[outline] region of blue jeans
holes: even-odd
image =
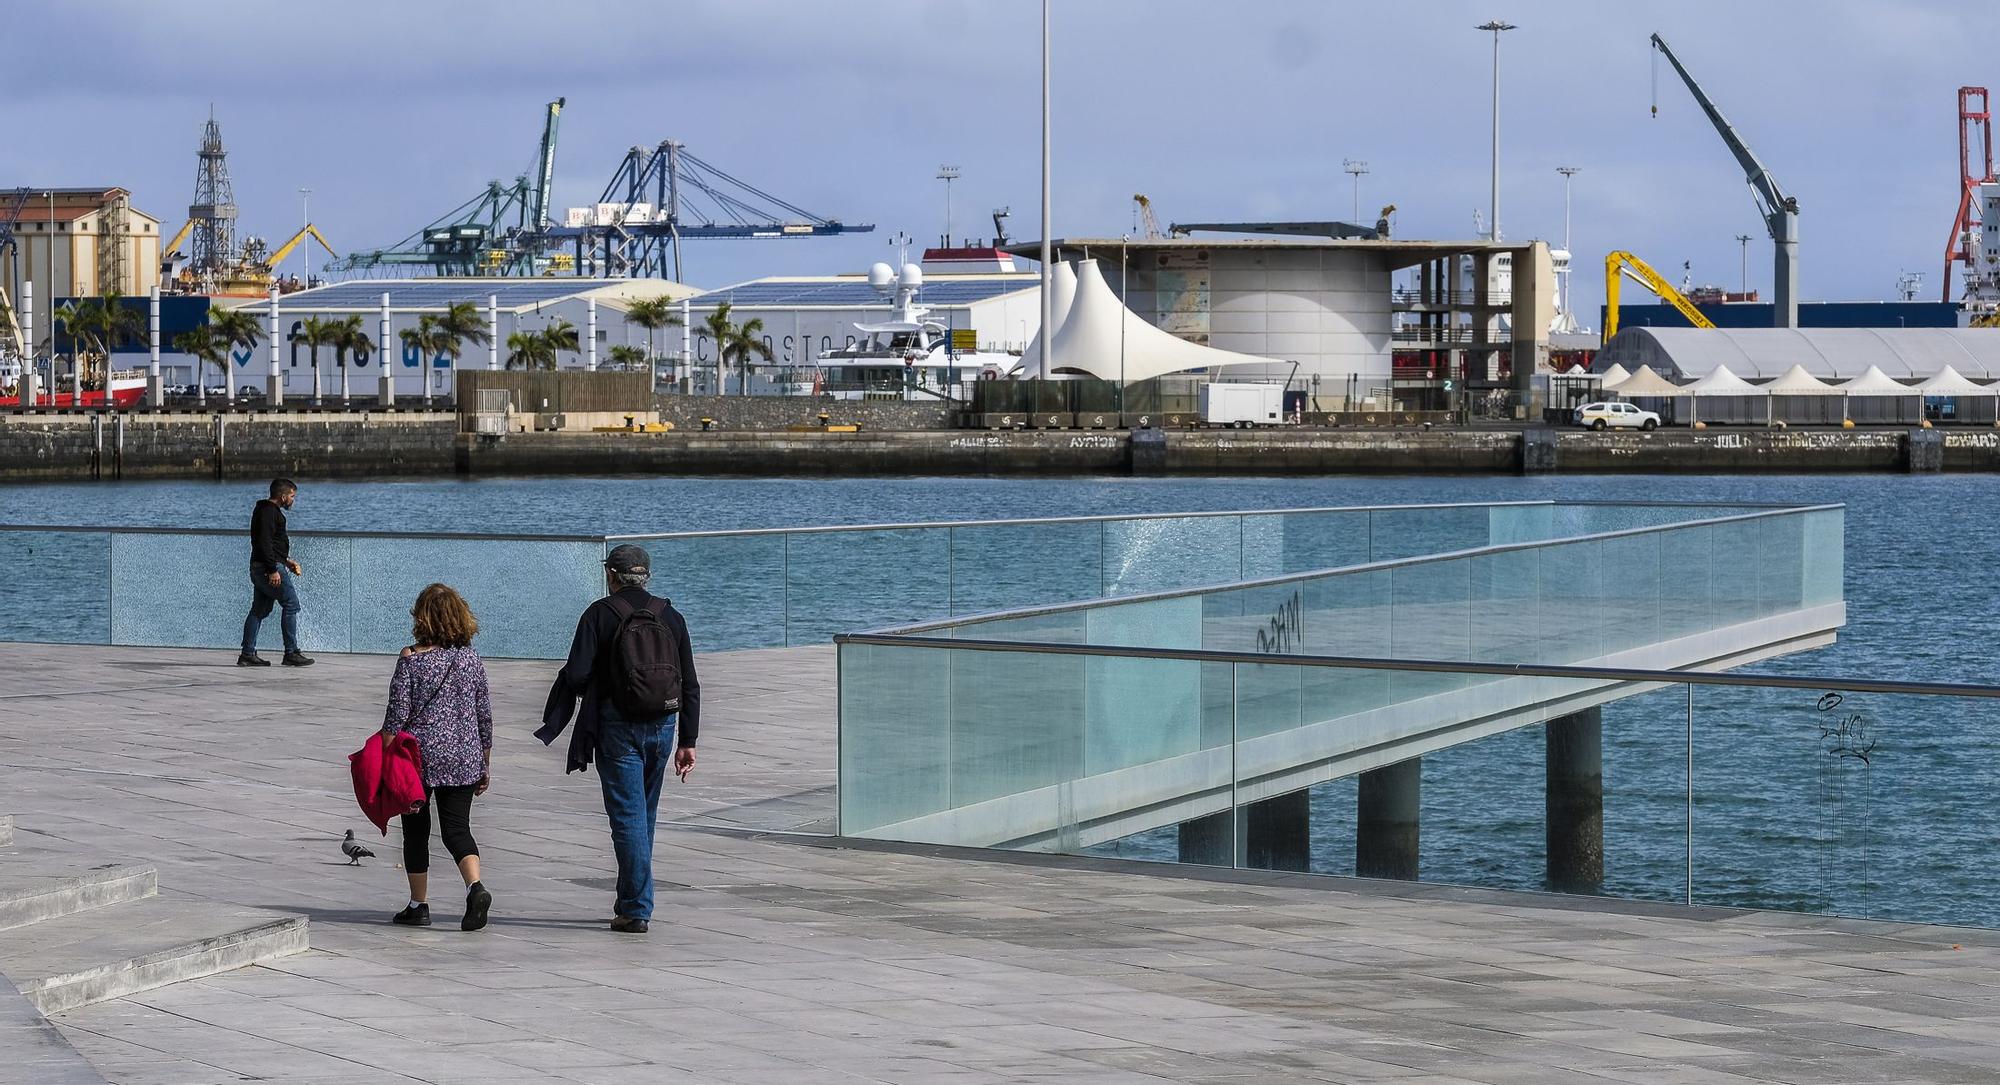
[[[278,571],[282,581],[275,587],[269,583],[268,575],[251,574],[254,596],[252,605],[243,627],[242,652],[245,656],[255,654],[262,621],[269,615],[274,605],[281,607],[281,624],[285,649],[288,654],[299,652],[298,619],[301,606],[291,571],[281,567]]]
[[[623,918],[650,919],[653,905],[652,855],[661,787],[673,755],[678,713],[672,713],[655,720],[634,722],[622,719],[611,705],[600,705],[596,755],[597,769],[618,866],[615,914]]]

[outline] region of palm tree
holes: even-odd
[[[553,350],[546,336],[541,331],[517,331],[508,336],[506,344],[509,353],[505,364],[508,369],[554,369],[556,360]]]
[[[242,308],[230,309],[218,309],[211,304],[207,314],[207,325],[215,334],[225,349],[225,362],[223,369],[225,400],[234,403],[234,383],[232,365],[237,348],[254,351],[263,338],[264,329],[253,314]]]
[[[308,317],[300,324],[299,339],[308,346],[312,373],[311,405],[318,407],[321,403],[321,380],[317,362],[318,350],[331,342],[334,321],[323,321],[315,317]]]
[[[668,296],[661,295],[654,297],[635,300],[627,304],[626,318],[629,323],[647,329],[647,360],[652,364],[657,358],[654,337],[656,331],[663,328],[682,325],[682,319],[672,311],[673,300]]]
[[[337,367],[340,372],[340,396],[344,404],[350,401],[350,376],[349,356],[358,357],[371,351],[375,344],[366,331],[363,317],[355,314],[345,318],[329,322],[329,343],[335,350]]]
[[[136,310],[125,307],[116,291],[99,298],[88,298],[72,301],[56,311],[54,318],[62,323],[72,339],[73,369],[73,406],[82,407],[82,392],[86,382],[106,390],[108,404],[110,353],[121,343],[137,339],[141,344],[149,343],[146,319]]]
[[[174,351],[192,356],[197,360],[195,370],[198,404],[206,405],[206,387],[203,363],[213,363],[226,369],[230,344],[217,334],[213,324],[203,324],[175,336],[171,343]]]
[[[550,368],[554,368],[557,355],[561,352],[577,353],[581,350],[578,329],[565,320],[543,330],[542,334],[548,343],[551,362]]]
[[[429,372],[431,360],[446,349],[444,335],[439,319],[434,314],[421,314],[415,327],[404,328],[397,334],[404,347],[417,353],[424,382],[423,387],[424,400],[427,404],[430,396]]]
[[[455,376],[464,345],[485,346],[494,341],[488,323],[473,301],[452,302],[436,320],[442,335],[443,353],[450,355],[455,387]],[[426,376],[427,395],[429,386],[427,371]]]
[[[611,347],[608,353],[611,368],[622,370],[636,370],[648,368],[649,358],[644,350],[630,345],[620,344]]]
[[[723,347],[732,340],[736,327],[730,317],[732,306],[727,302],[721,302],[704,319],[704,324],[717,351],[716,368],[716,383],[715,394],[721,394],[723,390]]]
[[[772,349],[759,337],[764,327],[762,318],[754,318],[732,329],[729,338],[719,345],[719,362],[733,358],[739,363],[740,373],[739,395],[749,395],[751,358],[759,355],[767,361],[772,360]]]

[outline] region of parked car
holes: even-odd
[[[264,390],[258,386],[246,384],[238,388],[237,397],[244,399],[261,399],[264,395]]]
[[[1585,404],[1575,409],[1572,414],[1573,422],[1577,425],[1600,431],[1610,428],[1635,428],[1648,431],[1656,429],[1661,423],[1660,416],[1656,412],[1644,411],[1633,404],[1622,402],[1600,401]]]

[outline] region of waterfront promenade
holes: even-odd
[[[352,803],[344,757],[379,720],[389,660],[329,655],[309,671],[239,671],[224,651],[0,645],[0,805],[16,822],[16,848],[73,850],[79,862],[142,861],[158,866],[161,894],[309,916],[310,951],[57,1015],[60,1032],[106,1080],[131,1083],[286,1082],[1266,1082],[2000,1082],[2000,933],[1246,872],[1212,871],[824,840],[835,808],[833,651],[829,646],[705,656],[702,761],[690,784],[669,781],[660,836],[658,922],[645,940],[606,932],[613,867],[594,778],[561,775],[561,755],[530,738],[553,663],[492,662],[497,720],[493,791],[473,817],[497,907],[487,932],[460,934],[450,888],[432,894],[440,926],[418,932],[386,925],[404,893],[394,830],[363,868],[344,866],[336,844],[343,828],[374,837]],[[11,1037],[0,1080],[89,1081],[88,1068],[60,1065],[0,988],[0,1037]]]

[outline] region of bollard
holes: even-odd
[[[224,476],[226,449],[226,417],[218,412],[213,419],[213,452],[215,477],[219,482]]]
[[[125,442],[126,418],[122,413],[114,417],[114,439],[113,468],[114,478],[122,479],[123,453]]]

